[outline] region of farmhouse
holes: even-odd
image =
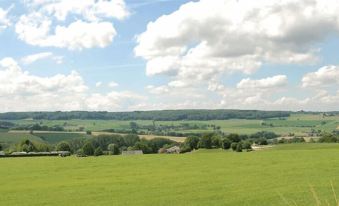
[[[141,150],[133,150],[129,151],[122,151],[122,155],[143,155],[143,151]]]
[[[5,156],[5,152],[4,151],[0,151],[0,156]]]

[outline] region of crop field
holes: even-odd
[[[294,205],[303,206],[318,205],[314,199],[318,198],[322,205],[335,205],[335,197],[330,184],[339,195],[339,144],[294,144],[278,146],[272,149],[246,153],[227,152],[220,150],[202,150],[187,154],[173,155],[110,156],[82,158],[70,157],[66,158],[52,157],[0,159],[1,168],[0,173],[2,180],[0,191],[0,205],[38,205],[93,205],[143,205],[147,206],[174,205],[248,205],[255,206],[278,205]]]

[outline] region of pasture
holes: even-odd
[[[317,205],[315,197],[319,198],[321,205],[335,205],[335,200],[331,185],[333,183],[335,191],[339,194],[339,144],[294,144],[290,145],[280,145],[272,149],[246,153],[237,153],[219,150],[201,150],[191,153],[179,155],[106,156],[83,158],[70,157],[66,158],[51,157],[0,159],[2,181],[0,189],[0,205],[56,205],[116,205],[145,205],[149,206],[174,205],[238,205],[264,206],[269,205],[293,205],[304,206]]]

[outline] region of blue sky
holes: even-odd
[[[261,0],[255,3],[249,0],[216,0],[212,1],[162,0],[24,0],[8,1],[0,0],[0,82],[0,112],[15,111],[94,110],[123,111],[138,110],[204,108],[284,110],[339,110],[339,62],[338,58],[339,40],[339,4],[332,0],[323,3],[319,0],[312,2],[304,0],[274,1]],[[275,8],[283,8],[280,12]]]

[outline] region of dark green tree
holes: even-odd
[[[226,150],[230,149],[231,145],[231,141],[227,138],[223,138],[221,141],[221,147],[225,150]]]
[[[59,151],[71,151],[71,149],[69,143],[68,143],[64,141],[59,143],[58,143],[56,147],[56,150]]]
[[[88,143],[85,143],[82,149],[84,154],[88,156],[90,156],[94,155],[94,150],[95,150],[91,142],[86,142]]]
[[[198,149],[199,138],[195,136],[190,136],[186,138],[184,144],[186,145],[184,146],[189,146],[191,150],[196,149]]]
[[[103,152],[101,148],[99,147],[97,147],[94,152],[94,156],[99,156],[103,155]]]
[[[107,149],[108,149],[110,155],[118,155],[120,153],[119,148],[116,144],[109,144]]]

